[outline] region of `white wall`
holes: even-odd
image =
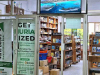
[[[0,1],[0,6],[1,14],[6,14],[6,5],[8,5],[8,1]]]
[[[100,0],[88,0],[88,10],[100,10]]]
[[[89,16],[88,18],[88,22],[100,22],[100,16]]]

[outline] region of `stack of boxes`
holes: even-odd
[[[48,60],[40,60],[39,73],[39,75],[59,75],[59,69],[57,69],[57,57],[53,57],[52,60],[52,62],[50,63],[48,63]]]
[[[40,65],[39,70],[42,70],[43,72],[43,74],[41,75],[49,75],[49,70],[48,61],[46,60],[40,60]]]

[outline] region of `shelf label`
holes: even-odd
[[[19,23],[18,26],[18,50],[17,65],[17,74],[30,75],[34,75],[34,62],[35,52],[34,54],[35,48],[35,23],[29,23],[23,22],[25,23]]]

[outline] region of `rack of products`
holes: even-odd
[[[57,68],[60,69],[61,67],[60,63],[61,65],[60,60],[61,62],[61,33],[60,35],[54,34],[52,36],[52,45],[51,56],[53,57],[57,57]]]
[[[91,55],[95,55],[99,56],[100,54],[100,36],[92,36],[90,39],[90,45]]]
[[[90,35],[90,48],[89,46],[91,53],[91,55],[96,56],[100,56],[100,36],[92,35]],[[93,62],[92,67],[95,68],[100,67],[100,62]]]
[[[65,47],[64,52],[64,69],[70,66],[71,66],[73,59],[73,44],[72,44],[74,39],[72,38],[75,36],[71,36],[65,35],[64,38]]]
[[[70,66],[71,66],[72,63],[76,63],[76,62],[80,61],[81,57],[81,44],[80,40],[81,42],[80,37],[72,35],[71,36],[67,35],[65,35],[64,38],[65,47],[64,54],[64,69]]]
[[[52,38],[50,37],[52,37],[52,33],[57,33],[58,31],[58,19],[57,18],[49,17],[45,17],[47,16],[43,17],[40,17],[40,23],[41,21],[40,26],[40,43],[51,43]]]
[[[50,74],[55,75],[56,73],[59,74],[59,69],[57,69],[58,67],[58,62],[59,64],[58,59],[60,58],[60,54],[61,46],[60,48],[61,42],[61,33],[60,35],[56,35],[58,34],[58,19],[53,17],[45,17],[47,16],[43,17],[44,16],[40,17],[40,25],[41,23],[40,28],[40,47],[39,58],[40,62],[39,69],[39,74],[44,75],[49,75]],[[41,71],[42,69],[42,73]]]
[[[73,63],[79,62],[81,58],[81,38],[78,36],[74,36],[74,40],[73,47],[74,45],[73,52]]]
[[[90,53],[92,51],[93,41],[93,39],[95,35],[90,35],[89,38],[89,47]]]

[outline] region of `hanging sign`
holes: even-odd
[[[67,18],[66,19],[66,23],[65,28],[68,29],[68,28],[71,29],[81,29],[81,17],[69,17]]]
[[[43,14],[59,14],[64,13],[62,14],[71,13],[81,13],[81,2],[83,1],[79,0],[39,0],[40,2],[40,13]]]
[[[35,50],[35,23],[19,23],[18,26],[18,50],[17,57],[18,55],[17,60],[17,74],[20,75],[34,75],[34,64]]]
[[[11,46],[12,48],[11,43],[11,21],[8,21],[0,23],[0,75],[12,75],[12,50]],[[5,25],[4,26],[4,24],[5,24]],[[8,36],[8,34],[9,34],[9,35]]]

